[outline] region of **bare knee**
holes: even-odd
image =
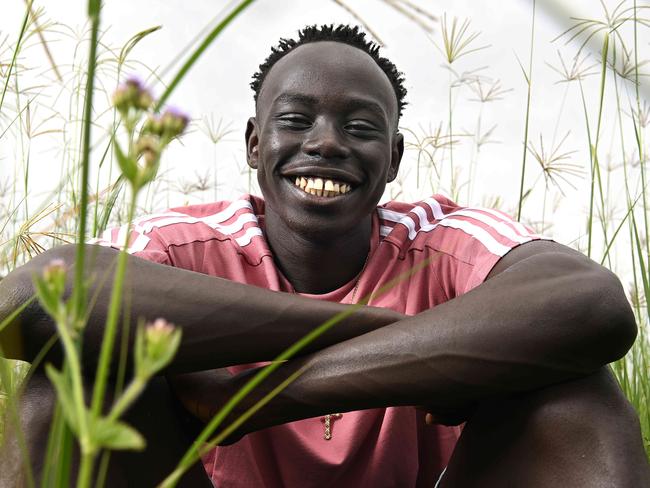
[[[0,450],[0,487],[22,486],[22,481],[26,475],[27,463],[32,471],[37,477],[42,468],[48,438],[56,399],[54,391],[44,374],[37,373],[33,375],[28,383],[24,387],[23,393],[16,403],[16,416],[10,409],[5,420],[6,424],[4,444]],[[20,445],[24,440],[24,448]]]
[[[486,403],[467,424],[450,463],[450,477],[459,476],[450,486],[505,486],[512,480],[515,486],[633,487],[650,485],[650,474],[641,439],[638,417],[608,370],[604,369],[594,375],[503,400]],[[470,477],[461,473],[473,473]]]
[[[118,451],[113,454],[108,468],[106,485],[111,487],[130,486],[156,486],[174,467],[189,447],[191,440],[186,433],[165,378],[156,377],[149,384],[146,390],[127,413],[124,419],[144,436],[148,444],[147,450],[140,452]],[[28,457],[29,468],[38,484],[43,471],[57,394],[44,374],[37,373],[31,378],[18,402],[18,422],[9,422],[5,445],[0,450],[0,488],[11,488],[25,485],[25,457],[19,443],[19,433],[24,438]],[[213,486],[199,462],[181,480],[180,486]],[[78,450],[74,442],[72,473],[73,480],[77,468]],[[92,389],[87,385],[86,395],[90,395]]]

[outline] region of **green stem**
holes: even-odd
[[[4,387],[7,394],[7,413],[15,427],[16,433],[16,438],[21,455],[21,460],[26,478],[25,482],[28,488],[35,488],[35,483],[32,468],[31,460],[28,449],[24,432],[21,426],[20,418],[16,401],[17,393],[10,388],[12,383],[10,374],[7,370],[9,362],[3,359],[5,354],[0,346],[0,382]],[[0,422],[5,420],[0,417]]]
[[[159,111],[179,83],[189,71],[198,59],[229,23],[255,0],[244,0],[238,4],[232,12],[210,32],[196,50],[192,54],[188,60],[184,63],[177,74],[167,87],[156,104],[155,111]]]
[[[587,256],[591,257],[592,241],[592,236],[595,186],[596,178],[599,178],[600,172],[598,158],[598,147],[599,143],[603,109],[607,66],[607,59],[609,43],[609,32],[607,32],[604,37],[601,60],[601,73],[598,116],[594,146],[590,149],[591,163],[591,182],[588,227],[588,237]]]
[[[2,93],[0,96],[0,113],[2,108],[5,96],[8,89],[8,84],[11,77],[11,74],[16,65],[16,61],[19,53],[22,42],[22,40],[27,28],[27,25],[30,14],[30,10],[32,2],[31,0],[27,4],[25,13],[14,52],[12,58],[11,62],[6,73],[6,77]]]
[[[134,187],[132,192],[132,196],[128,211],[126,236],[124,246],[119,254],[114,280],[109,307],[99,359],[93,392],[92,403],[91,409],[94,416],[100,416],[105,394],[112,353],[114,345],[117,328],[117,324],[120,313],[123,286],[126,270],[127,259],[128,255],[127,251],[129,242],[131,224],[135,211],[138,189]]]
[[[522,166],[519,195],[519,199],[517,215],[517,220],[521,220],[521,216],[524,196],[524,189],[526,165],[527,154],[528,150],[527,146],[529,127],[530,110],[531,102],[532,80],[532,72],[534,48],[535,18],[536,0],[533,0],[532,22],[529,67],[527,78],[528,89],[527,90],[527,98],[524,133],[523,149]]]
[[[453,136],[453,104],[452,97],[451,62],[450,64],[449,76],[448,99],[449,127],[449,135],[450,143],[449,147],[450,163],[450,193],[453,193],[454,186],[453,181],[454,168],[453,159],[453,143],[454,145]]]
[[[148,380],[148,378],[136,377],[131,382],[113,406],[107,418],[108,422],[116,421],[141,393],[145,387]]]
[[[88,0],[88,14],[91,24],[91,34],[84,108],[81,177],[80,200],[79,204],[80,212],[78,222],[78,238],[76,251],[75,266],[74,289],[72,298],[75,321],[79,320],[84,314],[85,291],[84,282],[84,267],[87,211],[88,201],[88,186],[90,157],[92,105],[96,64],[101,0]]]
[[[82,371],[77,346],[70,333],[72,326],[65,318],[57,317],[55,321],[58,333],[65,352],[66,365],[69,369],[69,375],[72,382],[72,386],[76,413],[79,423],[79,442],[81,447],[82,453],[86,453],[92,450],[91,441],[89,434],[88,417],[85,406]]]
[[[77,480],[77,488],[86,488],[91,486],[91,480],[92,474],[95,455],[94,453],[83,453]]]
[[[269,402],[296,379],[307,369],[305,365],[285,379],[234,421],[216,437],[202,446],[201,451],[202,454],[213,448],[224,440],[265,405]],[[177,484],[187,468],[183,466],[179,466],[162,482],[159,488],[172,488]]]
[[[638,123],[636,124],[638,128],[636,137],[637,141],[639,156],[642,184],[645,189],[646,186],[645,159],[643,140],[643,132],[641,128],[641,99],[639,89],[640,85],[639,76],[638,46],[637,29],[638,25],[637,10],[637,2],[634,0],[634,41],[635,71],[635,91],[637,110]],[[645,190],[643,196],[643,212],[645,232],[646,256],[646,263],[650,263],[650,240],[648,216],[648,205]],[[646,301],[650,298],[646,292]]]

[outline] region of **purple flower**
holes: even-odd
[[[150,91],[146,88],[141,80],[137,77],[131,76],[124,82],[119,85],[113,96],[113,104],[123,116],[127,114],[130,109],[143,110],[147,110],[154,104],[154,99]]]
[[[162,115],[160,119],[161,122],[163,135],[169,139],[172,139],[182,134],[186,129],[190,120],[189,116],[176,107],[168,107]]]
[[[52,259],[43,269],[43,278],[48,282],[59,279],[65,275],[65,263],[63,259],[56,258],[58,259]]]

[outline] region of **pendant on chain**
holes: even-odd
[[[324,439],[329,441],[332,437],[332,430],[334,421],[340,419],[343,415],[339,413],[335,413],[333,414],[328,414],[324,416],[322,420],[324,424]]]

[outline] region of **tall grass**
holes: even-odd
[[[512,182],[513,193],[519,194],[515,204],[503,208],[544,233],[553,230],[548,215],[562,201],[579,195],[587,211],[571,244],[620,274],[625,284],[641,333],[627,357],[611,365],[621,385],[639,415],[647,451],[650,459],[650,279],[648,273],[650,259],[647,131],[650,124],[650,109],[640,90],[644,76],[638,32],[650,24],[646,17],[648,6],[624,0],[610,13],[603,3],[603,19],[575,19],[575,26],[556,38],[556,44],[578,42],[569,65],[559,55],[560,65],[554,67],[566,89],[558,106],[556,129],[551,137],[529,135],[536,102],[532,72],[541,68],[542,61],[534,58],[535,46],[536,2],[532,2],[528,68],[523,70],[526,96],[522,101],[523,156]],[[101,41],[99,1],[89,1],[91,26],[82,35],[48,22],[42,9],[35,9],[29,0],[18,34],[5,51],[0,48],[0,142],[18,147],[13,177],[2,189],[0,200],[0,274],[6,273],[43,250],[61,242],[82,241],[114,223],[130,221],[132,216],[155,210],[162,194],[168,203],[190,196],[205,199],[218,196],[217,187],[233,183],[221,179],[214,162],[212,178],[199,175],[179,192],[159,174],[155,191],[143,190],[140,200],[128,194],[129,182],[119,170],[113,147],[123,123],[108,104],[110,94],[127,69],[137,68],[155,81],[159,74],[130,57],[133,47],[157,31],[157,26],[135,34],[124,46],[111,47]],[[484,167],[482,146],[494,141],[498,123],[484,131],[484,117],[498,112],[497,101],[516,95],[495,79],[486,76],[476,54],[490,47],[478,42],[479,32],[470,32],[470,21],[431,15],[406,2],[386,2],[415,21],[431,35],[449,72],[446,114],[426,127],[403,127],[415,173],[406,169],[389,192],[405,198],[441,191],[498,208],[503,202],[475,183]],[[30,195],[30,144],[36,139],[53,136],[60,142],[59,180],[54,191],[39,201]],[[223,30],[252,0],[240,2],[194,49],[158,99],[159,109],[198,59]],[[11,402],[28,367],[23,364],[1,360],[0,411],[11,413]],[[557,139],[559,123],[566,110],[578,110],[584,115],[584,127],[571,129],[573,137],[579,137],[581,150],[567,149],[569,133]],[[34,49],[44,49],[51,64],[40,83],[28,86],[22,81]],[[70,445],[73,437],[66,426],[64,406],[56,411],[48,453],[53,459],[60,445]],[[58,66],[47,46],[56,36],[75,39],[77,48],[71,62]],[[46,482],[56,486],[68,486],[69,450],[61,449],[58,463],[45,470]],[[195,114],[195,119],[203,119],[205,136],[216,146],[231,130],[227,124],[214,123],[213,114]],[[115,295],[102,364],[110,354],[120,305],[118,284]],[[64,112],[52,111],[44,87],[49,82],[58,83],[59,96],[69,101]],[[95,384],[91,418],[99,417],[106,384],[105,365]],[[90,448],[79,478],[82,486],[91,479],[98,452]],[[78,274],[73,303],[79,321],[87,299]],[[475,120],[462,120],[458,112],[463,103],[481,103]],[[168,481],[171,486],[197,454],[197,449],[189,453]],[[206,430],[201,439],[208,440],[228,412],[224,411]],[[80,423],[76,435],[88,444],[91,424]],[[250,170],[241,172],[241,187],[253,188]],[[364,15],[341,1],[335,2],[362,21]],[[598,39],[601,49],[590,55],[587,46],[590,39]],[[79,417],[86,419],[77,384],[76,401]],[[459,157],[460,149],[468,149],[472,156],[465,162]],[[461,72],[455,68],[461,56],[469,68]],[[602,144],[613,139],[616,151],[605,151]],[[76,364],[69,362],[62,374],[74,374]],[[263,374],[247,387],[242,396],[263,379]],[[466,123],[476,128],[471,132],[457,130]],[[513,87],[522,80],[506,80]],[[121,406],[112,415],[119,418]]]

